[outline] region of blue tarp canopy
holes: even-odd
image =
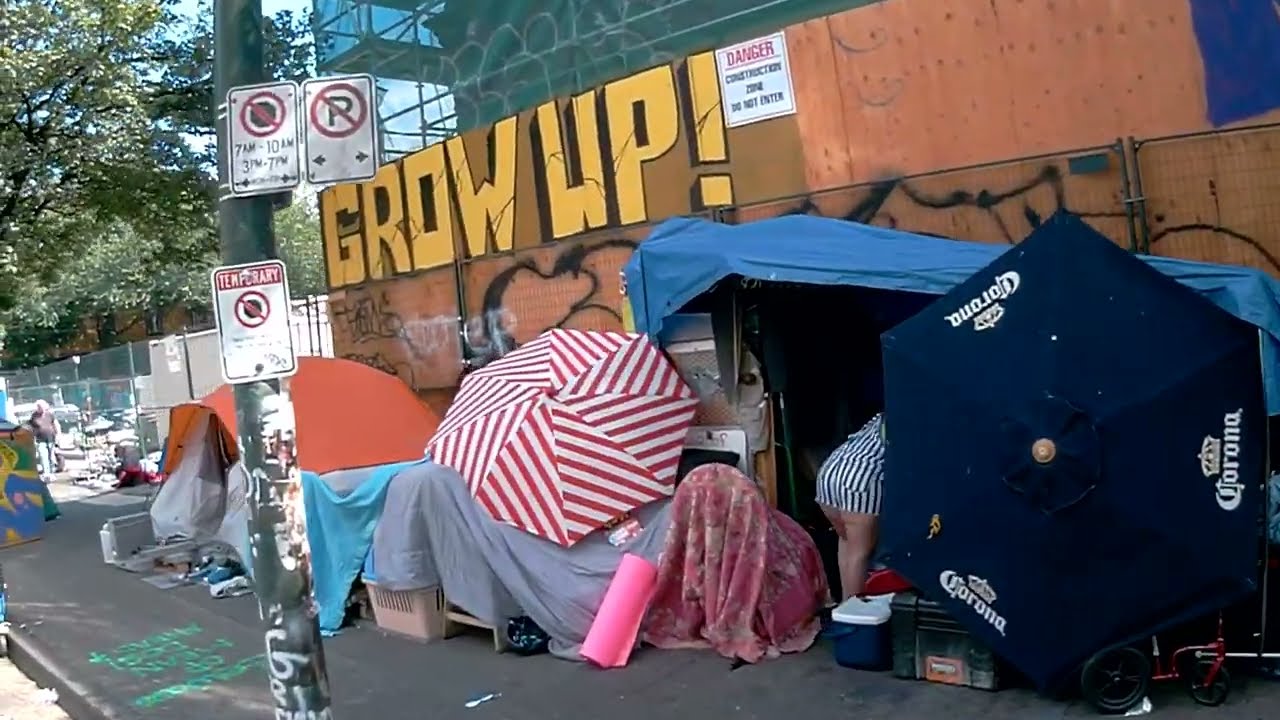
[[[941,296],[1008,250],[1009,246],[950,240],[836,220],[797,214],[737,226],[690,218],[675,218],[657,226],[623,268],[637,330],[657,338],[666,319],[721,280],[733,276],[765,281],[852,286]],[[1168,276],[1197,291],[1228,312],[1260,328],[1263,333],[1263,364],[1269,414],[1280,415],[1280,283],[1256,269],[1141,255],[1142,259]],[[1093,231],[1082,225],[1082,233]]]

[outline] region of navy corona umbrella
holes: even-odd
[[[983,270],[883,337],[887,446],[881,541],[888,563],[1043,689],[1055,688],[1096,651],[1145,637],[1162,628],[1218,610],[1255,589],[1266,444],[1266,423],[1258,331],[1132,256],[1071,215],[1059,213]]]

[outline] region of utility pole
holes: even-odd
[[[323,720],[332,718],[330,693],[317,617],[312,598],[310,569],[298,467],[294,452],[292,407],[288,402],[287,381],[269,380],[234,385],[234,393],[241,458],[250,477],[250,562],[265,633],[266,655],[276,720]],[[277,258],[271,196],[239,198],[230,196],[227,93],[232,88],[266,81],[261,0],[214,0],[214,105],[216,109],[219,189],[219,234],[223,263],[238,264]],[[279,421],[264,423],[264,402],[270,402]]]

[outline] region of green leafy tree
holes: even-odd
[[[113,170],[149,166],[154,127],[147,103],[145,67],[153,63],[165,7],[155,0],[118,0],[112,3],[83,0],[12,0],[3,6],[0,53],[0,252],[5,276],[0,281],[0,309],[11,305],[21,274],[48,278],[56,267],[80,252],[91,240],[78,232],[76,217],[90,209],[95,194],[107,194],[117,183]]]
[[[0,0],[0,229],[0,332],[4,333],[7,364],[35,361],[75,336],[81,318],[108,312],[208,303],[207,268],[215,261],[217,248],[213,160],[212,11],[207,1],[192,17],[178,14],[176,0]],[[264,21],[268,65],[278,77],[300,79],[310,72],[312,49],[306,17],[282,13]],[[293,229],[289,237],[304,238],[302,229]],[[280,224],[292,228],[290,215]]]
[[[212,166],[215,159],[212,154],[215,123],[213,112],[213,9],[210,0],[204,0],[184,25],[180,34],[170,35],[166,42],[166,61],[153,95],[155,114],[184,134],[202,140],[203,159]],[[283,11],[264,19],[264,64],[272,79],[302,81],[314,73],[314,48],[310,28],[310,14]]]
[[[312,203],[302,201],[299,197],[293,204],[275,214],[275,231],[279,255],[286,264],[291,294],[296,298],[312,295],[322,295],[327,292],[323,251],[318,214]]]

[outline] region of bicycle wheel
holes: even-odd
[[[1081,671],[1081,689],[1085,699],[1102,714],[1122,714],[1137,705],[1146,696],[1151,678],[1151,661],[1145,653],[1133,647],[1122,647],[1097,653],[1086,662]]]

